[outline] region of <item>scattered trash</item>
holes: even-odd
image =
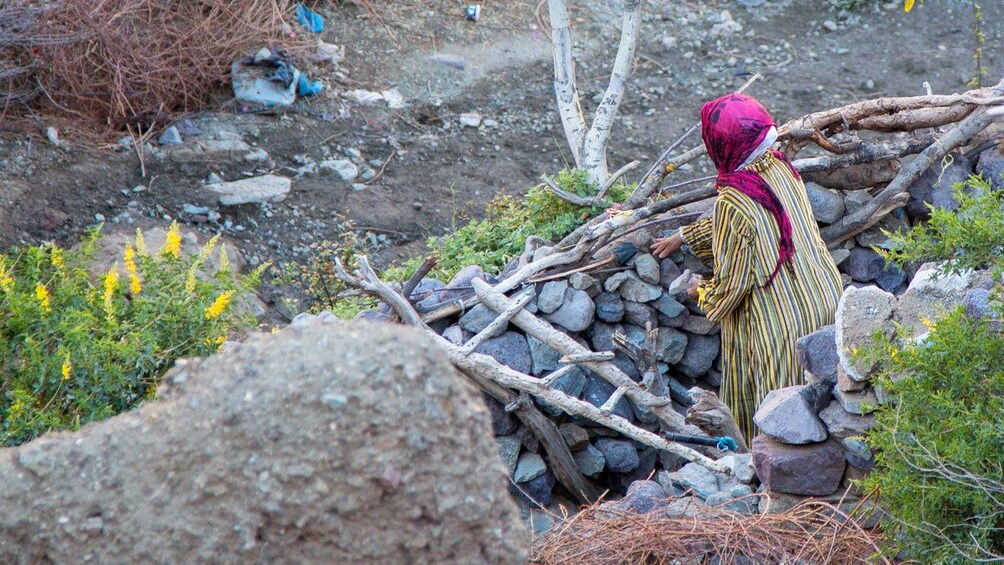
[[[53,146],[57,147],[61,147],[63,146],[59,136],[58,130],[54,127],[48,127],[46,131],[46,136],[48,140]]]
[[[470,21],[477,22],[480,16],[481,6],[479,5],[468,5],[465,10],[465,14],[466,18]]]
[[[362,90],[355,90],[344,92],[343,97],[360,104],[367,105],[372,105],[384,102],[392,109],[398,109],[406,107],[407,104],[402,94],[396,88],[381,92]]]
[[[335,66],[345,59],[345,47],[327,43],[318,38],[317,45],[317,50],[314,56],[314,61],[327,63]]]
[[[234,62],[231,68],[232,81],[235,97],[242,101],[269,106],[288,106],[295,102],[297,94],[301,96],[312,96],[321,92],[325,86],[319,81],[311,81],[286,60],[286,55],[282,51],[273,52],[263,47],[252,58]],[[266,70],[272,70],[270,75]]]
[[[482,116],[478,113],[462,113],[459,119],[461,126],[468,127],[476,128],[480,127],[482,120]]]
[[[432,61],[454,68],[461,70],[465,70],[465,61],[463,57],[445,54],[434,54],[429,57]]]
[[[173,126],[169,126],[158,138],[158,143],[161,145],[177,145],[183,143],[182,137],[177,127]]]
[[[313,33],[321,33],[324,29],[324,21],[323,17],[307,8],[304,4],[301,3],[296,5],[296,16],[301,25],[302,25]]]
[[[300,74],[297,84],[297,94],[301,96],[313,96],[318,94],[323,90],[324,86],[320,80],[310,81],[305,75]]]

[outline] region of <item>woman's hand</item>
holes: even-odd
[[[659,258],[665,258],[680,249],[683,244],[683,237],[678,233],[672,236],[655,240],[651,247],[651,252]]]
[[[698,290],[699,285],[703,282],[703,278],[699,275],[693,275],[690,281],[690,285],[687,290],[687,293],[692,299],[697,300],[699,295]]]

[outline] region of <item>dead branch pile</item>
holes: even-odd
[[[747,516],[715,511],[693,516],[668,517],[665,512],[655,511],[645,514],[611,508],[609,504],[596,504],[563,521],[552,530],[537,537],[531,547],[531,563],[610,565],[642,563],[652,564],[689,563],[778,563],[855,564],[890,563],[884,559],[878,560],[880,533],[864,528],[837,507],[824,502],[806,501],[784,513]]]
[[[224,80],[234,59],[248,56],[262,47],[295,47],[295,41],[283,36],[283,23],[292,19],[289,0],[67,0],[52,2],[21,0],[0,11],[0,100],[4,115],[24,114],[33,109],[56,110],[119,128],[162,121],[167,114],[201,109]]]

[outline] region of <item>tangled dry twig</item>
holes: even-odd
[[[746,516],[722,511],[713,511],[695,516],[671,518],[659,511],[641,514],[597,504],[561,521],[554,529],[536,538],[531,549],[531,563],[609,565],[641,563],[655,564],[716,562],[721,563],[782,563],[853,564],[890,563],[880,556],[879,533],[865,528],[851,515],[828,503],[808,500],[783,513]]]

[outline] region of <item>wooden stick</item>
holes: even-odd
[[[578,365],[582,364],[603,362],[613,360],[616,355],[612,352],[586,352],[582,353],[568,354],[560,358],[559,362],[564,363],[568,363]]]
[[[534,290],[531,288],[516,297],[510,307],[500,314],[487,326],[462,346],[461,351],[466,354],[472,352],[485,341],[494,336],[503,327],[508,325],[509,321],[516,313],[524,308],[529,301],[535,297]]]

